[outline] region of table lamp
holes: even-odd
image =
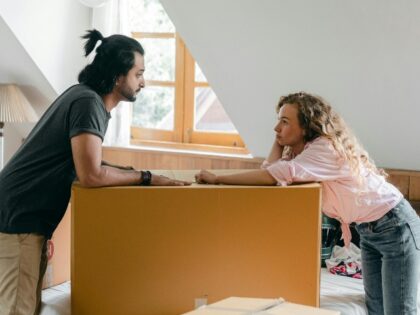
[[[3,167],[4,145],[3,128],[5,122],[35,122],[38,120],[38,116],[20,89],[16,84],[0,84],[0,152],[0,171]]]

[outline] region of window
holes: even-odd
[[[146,70],[145,74],[146,86],[133,105],[131,133],[133,144],[155,143],[166,144],[188,144],[199,147],[208,146],[222,146],[219,151],[247,153],[243,142],[234,126],[200,68],[193,58],[158,0],[129,0],[129,19],[132,36],[140,41],[146,52],[145,64]]]

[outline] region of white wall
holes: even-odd
[[[390,0],[352,1],[320,0],[316,1],[308,0],[161,0],[170,17],[192,53],[197,60],[243,138],[255,156],[266,156],[273,140],[274,108],[280,96],[291,92],[303,90],[321,95],[329,101],[345,119],[378,164],[384,167],[420,170],[420,79],[420,2],[415,0],[398,1]]]
[[[79,38],[90,26],[90,10],[75,0],[46,1],[0,0],[0,83],[17,83],[40,117],[58,94],[77,81],[77,73],[86,65],[86,60],[83,56],[83,41]],[[4,153],[4,162],[6,163],[20,145],[22,138],[26,137],[33,125],[29,123],[6,123],[4,133],[5,138]]]
[[[39,116],[44,112],[50,102],[56,97],[56,93],[29,55],[0,16],[0,42],[3,44],[0,50],[0,83],[18,83],[22,91],[28,99]],[[33,127],[34,123],[6,123],[4,129],[4,162],[7,162],[21,144],[21,140],[28,134],[29,130]]]
[[[56,92],[59,94],[65,90],[69,85],[77,82],[77,74],[86,63],[86,59],[83,56],[82,42],[80,38],[90,26],[90,9],[89,9],[76,0],[46,0],[38,1],[16,0],[11,1],[7,0],[0,0],[0,14],[36,64],[51,84]]]

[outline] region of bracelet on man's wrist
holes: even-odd
[[[147,186],[151,185],[152,175],[153,174],[149,171],[147,170],[145,171],[140,171],[140,185],[143,186]]]

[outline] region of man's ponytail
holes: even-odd
[[[89,55],[93,50],[95,47],[97,42],[101,40],[102,42],[104,38],[103,36],[98,30],[94,29],[93,30],[89,30],[86,32],[88,33],[81,37],[84,39],[87,39],[84,46],[85,53],[85,57]]]

